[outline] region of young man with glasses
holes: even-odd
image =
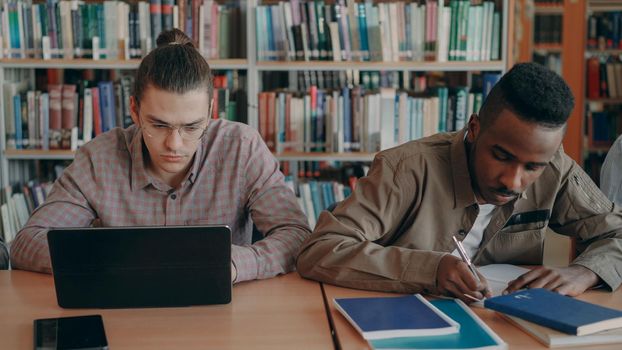
[[[144,58],[137,72],[131,106],[134,125],[124,130],[117,128],[99,136],[78,150],[74,161],[56,182],[46,202],[36,210],[11,246],[12,267],[44,272],[51,272],[46,235],[49,227],[82,227],[92,225],[95,220],[104,226],[129,226],[226,224],[232,229],[232,282],[270,277],[293,270],[295,254],[310,232],[307,219],[299,208],[293,192],[285,185],[278,164],[257,132],[248,126],[224,120],[209,120],[213,91],[210,67],[183,33],[176,29],[160,34],[157,48]],[[253,224],[266,237],[252,244]]]

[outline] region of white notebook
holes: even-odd
[[[509,264],[491,264],[477,267],[478,271],[486,278],[489,288],[493,297],[501,295],[508,285],[507,284],[530,270],[529,269]],[[483,307],[483,300],[472,304],[470,306]]]

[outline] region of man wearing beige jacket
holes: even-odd
[[[574,105],[572,93],[562,78],[542,66],[527,63],[517,65],[504,76],[487,97],[478,115],[472,115],[466,128],[458,132],[439,134],[402,145],[382,152],[377,155],[367,176],[361,179],[352,195],[330,212],[323,211],[313,233],[302,246],[297,262],[297,270],[304,277],[353,288],[410,293],[425,292],[452,295],[467,301],[489,295],[485,278],[478,282],[465,263],[456,255],[452,235],[461,240],[469,256],[476,265],[499,263],[542,265],[544,236],[547,228],[576,239],[577,257],[567,268],[539,267],[510,282],[507,292],[526,287],[542,287],[569,295],[577,295],[600,283],[615,291],[622,281],[622,215],[600,191],[579,166],[563,152],[561,145],[568,117]]]

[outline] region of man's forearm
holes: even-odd
[[[324,282],[352,288],[392,292],[411,293],[424,291],[432,293],[436,292],[436,276],[439,263],[441,259],[446,253],[417,250],[393,246],[384,247],[369,241],[357,242],[339,235],[327,235],[317,236],[306,243],[298,257],[297,266],[299,273],[304,277]]]
[[[236,283],[241,281],[270,278],[280,274],[291,272],[295,269],[295,257],[300,246],[308,234],[308,229],[304,227],[291,226],[286,228],[281,228],[272,233],[268,236],[252,245],[246,246],[240,246],[234,245],[232,248],[232,261],[235,266],[237,274],[236,279]]]
[[[51,265],[46,235],[47,229],[34,226],[25,226],[18,234],[12,243],[10,248],[11,256],[11,264],[12,268],[17,269],[28,270],[38,272],[51,273]]]

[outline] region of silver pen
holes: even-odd
[[[478,283],[481,283],[481,281],[478,274],[476,269],[475,268],[472,264],[469,257],[468,256],[465,251],[461,241],[460,241],[454,236],[453,235],[452,238],[455,244],[456,248],[462,259],[467,265]]]

